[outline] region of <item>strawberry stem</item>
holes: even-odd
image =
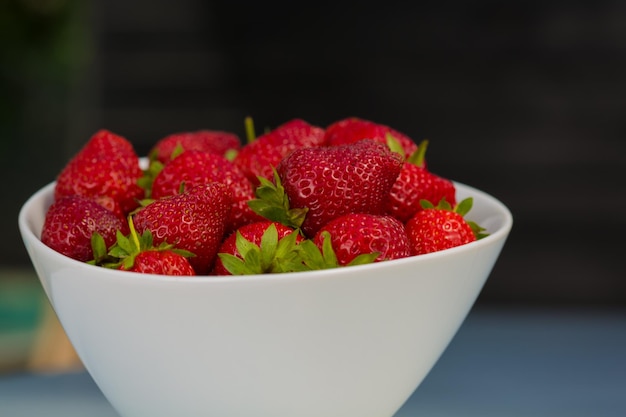
[[[246,132],[247,143],[251,143],[256,140],[256,136],[254,124],[252,117],[248,116],[244,119],[245,130]]]
[[[134,223],[131,216],[128,217],[128,222],[130,231],[130,235],[133,241],[138,249],[139,250],[141,249],[141,245],[139,239],[137,235],[137,232],[134,226]]]

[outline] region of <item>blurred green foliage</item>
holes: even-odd
[[[84,20],[80,18],[86,3],[75,0],[1,0],[0,5],[0,57],[3,63],[3,75],[25,77],[34,77],[58,81],[63,80],[69,81],[75,68],[81,64],[86,58],[84,54],[86,50],[84,43],[89,38],[85,36]]]
[[[0,178],[11,178],[3,192],[3,203],[0,207],[0,228],[4,233],[0,246],[0,265],[26,263],[26,257],[17,228],[17,216],[20,206],[31,193],[53,178],[67,152],[67,132],[71,118],[69,107],[76,83],[91,59],[91,33],[87,17],[91,3],[77,0],[0,0]]]
[[[86,2],[74,0],[0,0],[0,92],[0,129],[19,124],[21,120],[18,116],[29,97],[27,93],[29,86],[44,84],[54,85],[61,89],[67,88],[87,60],[89,38],[86,34],[83,16]],[[0,131],[0,137],[4,145],[12,136]]]

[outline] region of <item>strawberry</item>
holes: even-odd
[[[142,273],[175,276],[191,276],[196,275],[188,259],[184,256],[175,252],[166,250],[147,250],[135,255],[133,266],[127,267],[121,265],[119,269],[129,271]]]
[[[296,230],[280,223],[268,221],[260,221],[243,226],[224,240],[218,251],[218,258],[212,273],[216,275],[236,275],[270,273],[300,270],[302,265],[298,262],[295,246],[304,239]]]
[[[116,244],[107,252],[98,235],[93,241],[94,255],[93,263],[105,267],[141,273],[178,276],[193,276],[195,272],[188,259],[192,254],[186,251],[174,248],[174,246],[165,242],[155,247],[153,243],[153,236],[149,229],[144,231],[142,235],[138,235],[131,218],[129,223],[130,227],[130,233],[128,237],[118,232]]]
[[[95,232],[92,238],[92,244],[94,259],[88,263],[108,268],[143,273],[166,275],[195,275],[195,272],[187,258],[193,255],[189,252],[174,248],[174,246],[165,242],[155,247],[153,243],[153,237],[150,230],[145,230],[142,235],[138,234],[130,217],[129,219],[129,235],[125,236],[120,230],[116,234],[116,242],[109,250],[101,234]]]
[[[109,208],[119,206],[119,212],[127,214],[138,206],[138,202],[144,195],[143,189],[138,186],[137,182],[143,174],[139,166],[139,159],[134,150],[132,144],[124,138],[106,130],[101,130],[94,134],[84,147],[70,160],[58,175],[55,190],[55,199],[70,195],[80,195],[107,202]]]
[[[398,220],[390,216],[358,213],[351,213],[332,220],[318,231],[313,240],[318,247],[323,248],[324,234],[328,233],[339,264],[343,266],[350,264],[358,255],[376,253],[377,255],[373,262],[409,257],[410,253],[409,241],[404,225]]]
[[[206,274],[210,271],[219,246],[223,237],[227,221],[232,204],[227,186],[221,183],[214,182],[189,188],[181,194],[156,200],[138,211],[133,217],[134,225],[138,233],[143,234],[146,230],[150,230],[153,236],[154,244],[158,245],[164,242],[196,255],[189,260],[198,275]]]
[[[456,203],[456,190],[453,182],[429,171],[425,165],[425,157],[428,141],[424,140],[420,144],[417,151],[408,157],[404,163],[399,175],[390,192],[389,198],[386,202],[386,211],[401,221],[405,223],[418,211],[422,210],[420,200],[427,200],[435,205],[444,198],[453,207]]]
[[[241,147],[240,139],[236,134],[228,132],[213,130],[201,130],[197,131],[183,132],[171,134],[161,139],[154,145],[149,154],[153,160],[157,160],[164,164],[168,163],[173,157],[177,156],[184,151],[194,150],[213,153],[223,156],[225,156],[228,151],[237,150]]]
[[[467,221],[464,217],[470,210],[473,202],[472,198],[467,198],[453,208],[443,199],[436,207],[426,200],[422,200],[424,209],[416,213],[406,224],[407,234],[410,242],[412,255],[419,255],[443,250],[473,242],[486,236],[484,229],[473,222]]]
[[[364,140],[353,144],[339,146],[304,148],[296,150],[281,161],[276,170],[288,199],[291,208],[300,208],[308,210],[301,228],[307,237],[312,237],[324,225],[343,214],[354,213],[384,214],[385,202],[402,166],[402,160],[399,154],[391,151],[387,146],[371,140]]]
[[[247,202],[254,197],[254,190],[252,184],[236,165],[219,155],[211,153],[196,151],[187,151],[167,164],[163,168],[156,176],[152,185],[151,198],[157,199],[178,194],[182,187],[188,188],[217,181],[227,186],[231,195],[232,207],[226,227],[228,233],[243,225],[255,221],[262,219],[252,211]]]
[[[363,119],[355,117],[351,117],[334,122],[326,128],[325,141],[327,145],[334,146],[352,143],[365,139],[370,139],[385,144],[390,134],[400,144],[405,154],[409,155],[413,153],[417,150],[417,145],[406,135],[388,126]]]
[[[272,171],[284,157],[296,149],[324,145],[324,129],[314,126],[300,119],[293,119],[251,141],[242,147],[234,159],[235,164],[241,169],[254,185],[259,185],[258,176],[272,180]]]
[[[128,225],[112,212],[102,206],[92,199],[76,195],[60,197],[49,208],[46,213],[41,235],[41,241],[48,246],[58,252],[71,258],[84,262],[92,259],[93,255],[91,243],[92,235],[97,232],[101,235],[105,245],[109,247],[115,243],[117,231],[128,232]]]

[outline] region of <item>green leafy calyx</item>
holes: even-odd
[[[387,132],[385,136],[386,142],[387,145],[392,152],[395,152],[401,155],[403,160],[406,158],[406,154],[401,144],[391,133]]]
[[[256,198],[248,201],[248,204],[255,213],[269,220],[281,223],[291,228],[298,229],[302,226],[308,209],[306,208],[291,208],[288,197],[281,182],[280,177],[274,168],[274,182],[262,177],[258,177],[261,184],[255,189]]]
[[[279,240],[277,228],[271,223],[261,236],[260,244],[257,245],[247,239],[237,230],[236,235],[236,249],[240,256],[227,253],[217,253],[225,269],[233,275],[243,275],[272,273],[295,272],[305,270],[299,258],[298,240],[299,232],[295,230]]]
[[[425,161],[426,161],[425,157],[429,142],[426,138],[420,142],[417,150],[410,155],[406,160],[407,162],[417,166],[421,168],[425,168]]]
[[[142,176],[137,180],[137,184],[144,189],[146,199],[151,199],[152,188],[154,180],[159,173],[163,170],[164,166],[161,162],[157,160],[157,155],[155,150],[149,157],[149,164],[147,169],[143,170]]]

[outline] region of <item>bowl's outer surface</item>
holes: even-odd
[[[473,196],[475,205],[468,217],[486,227],[492,235],[477,242],[438,253],[363,266],[319,272],[262,276],[173,278],[112,271],[74,261],[49,249],[38,240],[46,209],[52,200],[53,183],[30,198],[20,212],[19,223],[24,242],[48,297],[83,363],[112,405],[125,417],[195,416],[280,417],[391,417],[413,392],[448,345],[476,299],[499,254],[512,225],[511,213],[499,201],[473,188],[457,183],[458,197]]]

